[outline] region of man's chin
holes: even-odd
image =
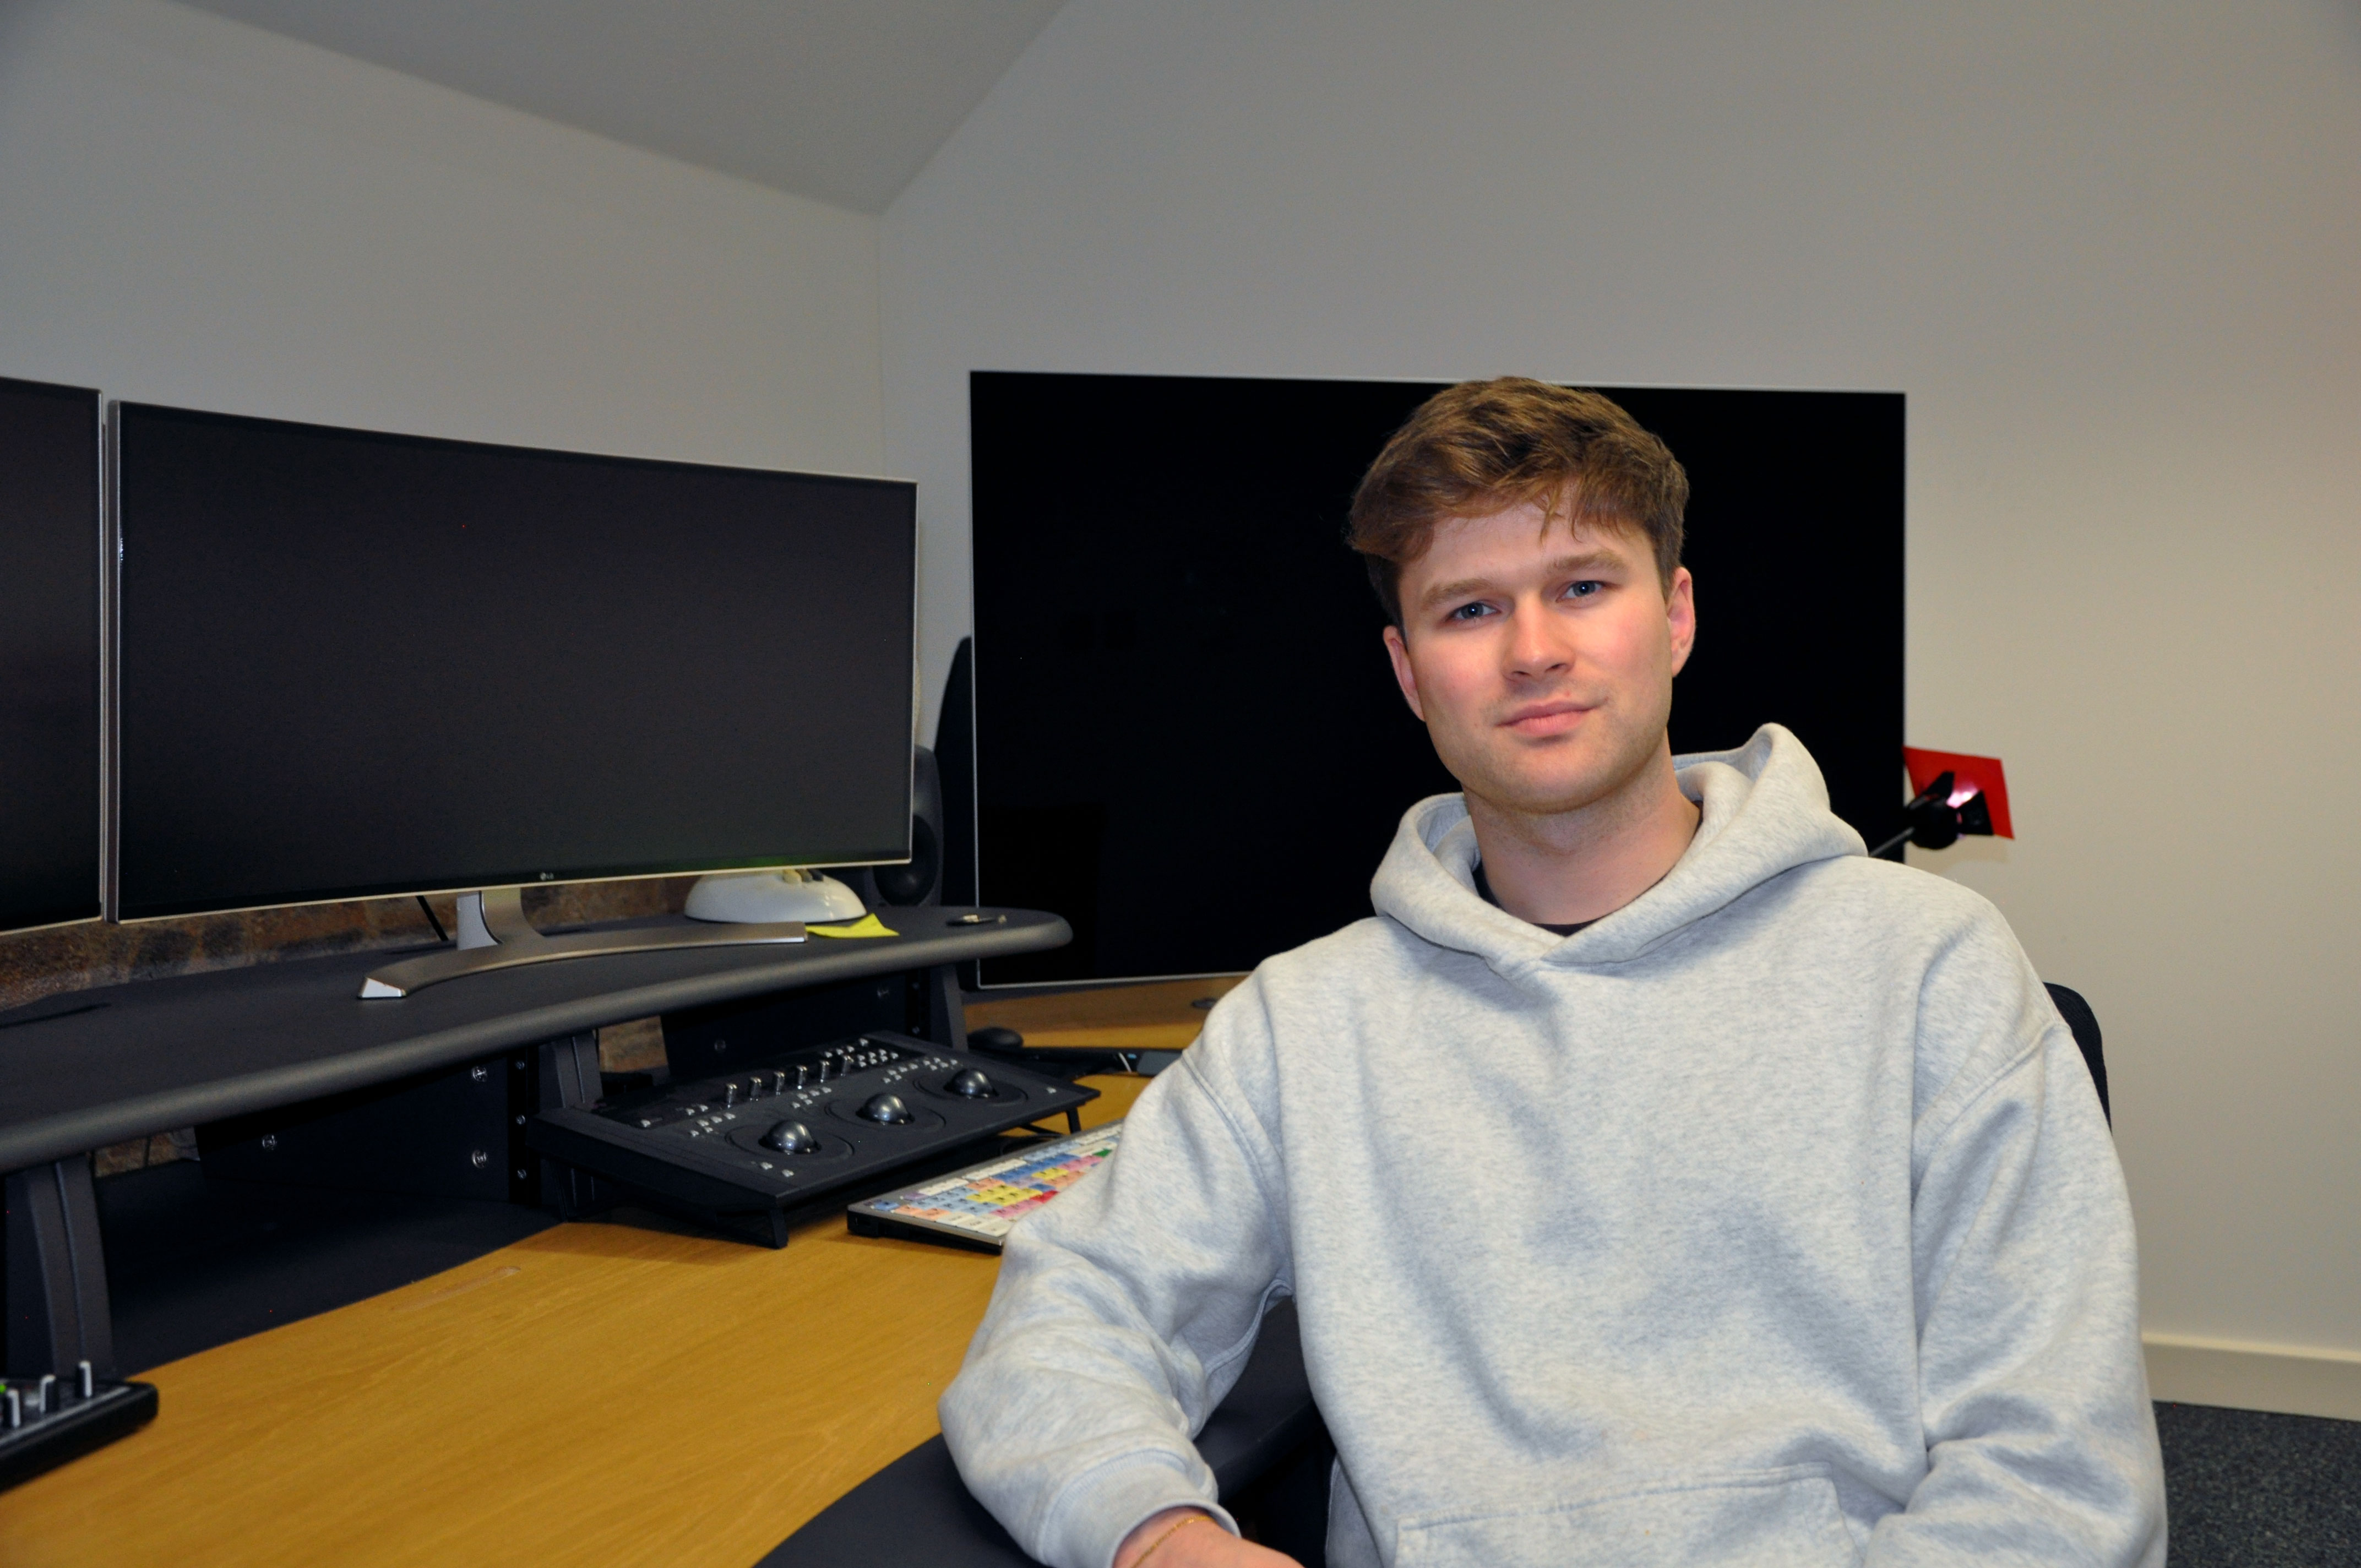
[[[1618,781],[1593,775],[1576,778],[1558,777],[1543,779],[1489,776],[1462,782],[1468,795],[1479,798],[1494,809],[1521,817],[1554,817],[1580,811],[1595,805],[1613,794]]]
[[[1561,817],[1592,807],[1618,794],[1645,771],[1648,758],[1645,752],[1636,758],[1588,758],[1583,765],[1571,765],[1573,758],[1552,758],[1557,766],[1488,767],[1458,774],[1466,793],[1499,811],[1525,817]],[[1516,760],[1531,764],[1543,760],[1529,755]]]

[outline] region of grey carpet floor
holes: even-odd
[[[2361,1422],[2159,1402],[2157,1412],[2166,1469],[2169,1541],[2169,1568],[2361,1568]]]

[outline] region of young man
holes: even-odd
[[[2132,1221],[2105,1124],[2071,1037],[1996,910],[1952,883],[1866,857],[1795,737],[1768,726],[1738,752],[1674,760],[1665,739],[1672,685],[1696,632],[1690,576],[1678,563],[1686,479],[1664,446],[1601,397],[1506,379],[1440,393],[1391,440],[1356,497],[1351,527],[1392,620],[1384,639],[1403,692],[1466,792],[1412,807],[1373,883],[1377,916],[1265,963],[1212,1013],[1200,1041],[1140,1097],[1118,1158],[1011,1234],[995,1298],[941,1415],[966,1481],[1027,1550],[1060,1568],[1184,1568],[1287,1561],[1237,1539],[1188,1439],[1227,1391],[1273,1299],[1295,1298],[1312,1385],[1339,1453],[1331,1488],[1330,1562],[1359,1565],[2163,1563],[2162,1474],[2138,1343]]]

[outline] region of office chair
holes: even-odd
[[[2112,1123],[2107,1076],[2103,1061],[2100,1026],[2090,1005],[2079,992],[2059,984],[2046,984],[2046,988],[2070,1030],[2087,1065],[2110,1126]]]

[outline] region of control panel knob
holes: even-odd
[[[861,1105],[857,1113],[863,1119],[881,1124],[907,1124],[915,1119],[907,1105],[898,1095],[887,1091],[873,1095]]]
[[[958,1096],[972,1099],[987,1099],[995,1096],[995,1087],[987,1075],[978,1069],[969,1068],[955,1073],[946,1084],[948,1091]]]
[[[784,1155],[805,1155],[818,1152],[820,1146],[818,1140],[803,1122],[791,1120],[779,1122],[758,1140],[764,1146]]]
[[[734,1080],[722,1085],[722,1103],[725,1108],[733,1106],[738,1102],[740,1096],[740,1085]]]

